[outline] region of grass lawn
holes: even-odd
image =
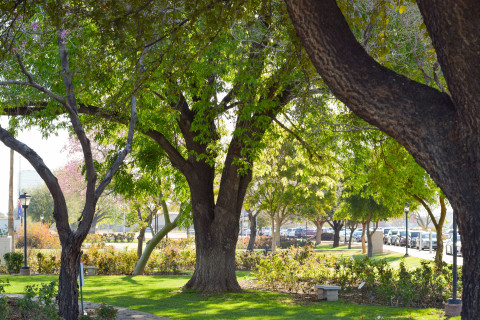
[[[320,302],[296,301],[292,295],[261,291],[247,290],[243,293],[237,294],[223,294],[212,296],[203,296],[195,292],[181,292],[179,288],[187,282],[190,276],[96,276],[85,278],[84,297],[85,301],[100,302],[142,311],[173,319],[324,319],[443,319],[442,310],[432,309],[414,309],[359,305],[342,301],[334,302]],[[26,277],[1,275],[0,280],[10,279],[11,286],[6,288],[6,293],[23,293],[26,285],[58,280],[58,276],[34,276]],[[240,281],[248,278],[249,272],[238,272],[237,276]]]

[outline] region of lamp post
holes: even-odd
[[[408,251],[408,221],[409,205],[410,204],[406,203],[405,208],[405,221],[406,235],[405,233],[406,240],[405,244],[406,248],[406,252],[404,256],[404,257],[408,257],[409,256]]]
[[[27,209],[29,205],[31,197],[31,196],[26,193],[24,193],[18,197],[24,211],[24,219],[23,217],[24,225],[24,266],[20,268],[22,269],[20,271],[20,275],[30,275],[30,269],[27,265]]]
[[[457,298],[457,229],[456,216],[454,211],[453,218],[453,268],[452,272],[453,278],[452,284],[453,286],[452,298],[449,298],[447,303],[445,307],[445,316],[461,316],[462,304],[462,300]]]

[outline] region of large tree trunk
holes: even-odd
[[[206,294],[228,291],[233,292],[240,292],[241,288],[236,278],[235,269],[235,253],[239,230],[239,221],[242,207],[247,187],[251,179],[251,170],[244,175],[238,173],[239,167],[231,163],[229,157],[234,155],[228,154],[223,171],[216,204],[214,200],[213,184],[214,180],[214,167],[198,162],[195,172],[195,179],[187,178],[190,187],[195,234],[196,252],[196,262],[194,274],[185,286],[185,289],[199,290]],[[231,145],[230,148],[236,147]]]
[[[214,221],[198,219],[199,216],[206,217],[214,215],[208,209],[210,208],[197,206],[195,224],[196,262],[195,270],[192,277],[185,286],[186,289],[190,289],[199,290],[203,293],[218,293],[226,291],[235,292],[240,292],[241,290],[236,278],[235,269],[235,256],[236,244],[238,237],[239,225],[239,221],[235,219],[226,220],[216,219]]]
[[[463,306],[462,311],[462,319],[477,319],[480,314],[480,231],[480,219],[476,218],[475,214],[480,212],[480,201],[478,199],[472,201],[469,205],[464,207],[463,214],[459,214],[459,212],[455,207],[454,209],[459,225],[459,231],[461,235],[461,241],[462,245],[461,249],[463,258],[463,268],[462,277],[463,289],[462,302]],[[463,240],[468,238],[468,241]]]
[[[463,319],[480,319],[480,313],[480,214],[480,184],[480,114],[478,108],[480,104],[480,89],[478,61],[480,31],[476,17],[480,16],[480,2],[473,0],[457,1],[435,0],[417,0],[426,27],[431,37],[438,61],[448,87],[448,94],[409,79],[386,68],[373,59],[356,40],[335,0],[286,0],[288,10],[298,34],[319,74],[335,95],[359,116],[377,126],[405,146],[419,164],[424,167],[450,201],[459,222],[464,257],[463,266]]]
[[[247,250],[253,252],[257,233],[257,226],[256,213],[255,215],[250,211],[246,211],[248,212],[248,216],[250,223],[250,237],[249,242],[247,248]]]
[[[61,260],[61,264],[59,280],[58,303],[60,316],[66,319],[77,319],[79,314],[78,299],[78,285],[77,281],[79,272],[79,268],[81,253],[81,241],[79,242],[68,241],[68,243],[62,244]]]
[[[13,189],[14,167],[14,150],[10,148],[10,167],[9,182],[9,186],[8,219],[8,235],[11,236],[11,245],[10,249],[12,252],[15,251],[15,246],[14,241],[15,243],[14,221],[14,217],[13,194]]]

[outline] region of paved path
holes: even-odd
[[[117,315],[116,320],[130,320],[134,319],[149,320],[172,320],[167,318],[143,312],[136,310],[129,309],[113,306],[118,311]],[[100,304],[89,302],[84,301],[84,310],[99,308]],[[11,297],[16,297],[20,298],[24,296],[21,294],[5,294],[6,296]],[[79,302],[79,307],[81,312],[81,306]]]

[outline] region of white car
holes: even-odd
[[[289,238],[295,238],[295,230],[297,229],[293,228],[289,228],[288,230],[287,228],[286,236]]]
[[[263,228],[262,229],[262,234],[266,236],[272,236],[272,232],[271,227],[265,227]]]

